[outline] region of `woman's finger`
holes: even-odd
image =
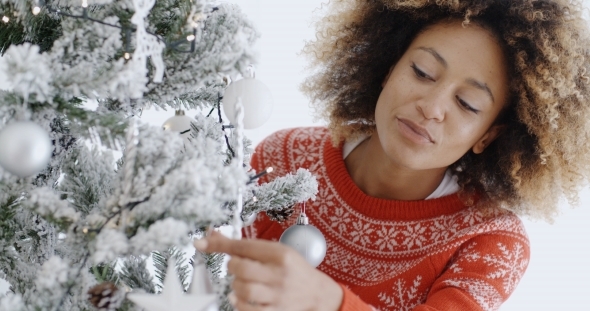
[[[271,265],[266,265],[261,262],[237,256],[232,256],[228,263],[228,273],[233,275],[237,278],[241,279],[245,281],[262,283],[270,285],[276,285],[280,280],[280,276],[281,274],[278,267]]]
[[[235,279],[232,284],[233,291],[238,299],[239,300],[250,302],[261,305],[271,305],[277,302],[276,301],[277,293],[270,287],[264,284],[259,283],[255,282],[250,282],[243,280],[239,279]]]
[[[200,251],[211,253],[225,253],[234,256],[238,256],[255,260],[265,263],[268,262],[282,264],[285,258],[284,254],[288,249],[287,247],[279,243],[269,241],[252,239],[240,240],[235,240],[227,238],[220,233],[213,231],[209,237],[194,241],[194,246]]]
[[[236,302],[232,304],[237,311],[278,311],[275,307],[268,305],[257,304],[257,303],[245,301],[238,298]]]

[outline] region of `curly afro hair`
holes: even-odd
[[[374,114],[382,83],[390,68],[399,60],[415,37],[428,26],[447,19],[462,19],[464,24],[475,23],[489,30],[497,37],[505,52],[511,69],[510,101],[497,121],[506,125],[505,130],[482,154],[476,155],[470,151],[449,167],[457,177],[463,193],[478,193],[486,202],[523,215],[552,220],[558,211],[558,201],[564,197],[572,204],[578,204],[578,193],[590,175],[590,121],[589,66],[590,42],[587,22],[582,17],[582,4],[574,1],[557,0],[334,0],[325,6],[327,14],[318,21],[317,39],[307,44],[303,52],[311,57],[314,72],[302,85],[302,90],[309,95],[318,115],[327,119],[336,145],[353,136],[374,131]]]

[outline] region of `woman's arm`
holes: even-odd
[[[523,275],[528,265],[530,253],[528,241],[510,234],[500,232],[496,234],[484,234],[476,237],[463,244],[445,271],[436,279],[429,292],[425,303],[416,307],[414,311],[453,310],[498,310],[500,306],[513,292]]]
[[[342,302],[339,311],[376,311],[376,309],[370,305],[366,303],[359,297],[349,289],[345,285],[339,284],[341,286],[343,294]]]

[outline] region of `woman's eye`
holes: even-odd
[[[459,97],[458,96],[456,97],[458,101],[462,108],[475,113],[477,114],[480,111],[474,108],[469,104],[463,100]]]
[[[429,76],[423,71],[418,68],[415,63],[412,63],[411,67],[418,78],[431,80],[433,79]]]

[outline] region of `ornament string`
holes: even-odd
[[[244,116],[244,110],[242,102],[239,97],[235,105],[236,120],[235,131],[234,129],[236,144],[236,159],[238,164],[243,163],[244,157],[244,147],[243,143],[244,135],[243,130],[244,132],[244,126],[243,122]]]
[[[234,131],[236,143],[236,149],[234,161],[240,169],[243,165],[244,158],[243,143],[243,133],[244,127],[243,122],[244,114],[244,110],[242,102],[239,97],[235,104],[236,120],[235,129]],[[242,233],[243,223],[241,215],[243,208],[243,200],[242,187],[238,187],[238,193],[237,200],[235,208],[233,215],[233,229],[234,227],[233,238],[236,239],[242,239]]]

